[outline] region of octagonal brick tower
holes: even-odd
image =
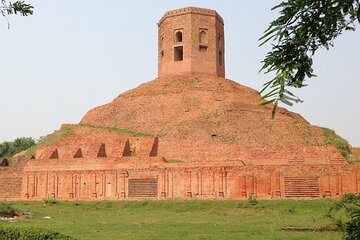
[[[207,9],[191,7],[187,7],[166,12],[160,20],[158,24],[158,73],[159,77],[179,75],[192,75],[225,77],[225,70],[224,55],[225,51],[224,44],[224,23],[222,18],[216,11]]]

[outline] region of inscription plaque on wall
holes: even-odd
[[[128,182],[128,196],[131,198],[142,197],[140,198],[149,197],[158,197],[158,179],[156,178],[144,178],[142,179],[129,179]]]

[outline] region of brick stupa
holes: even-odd
[[[243,199],[253,196],[262,199],[338,197],[346,193],[360,193],[360,164],[349,164],[336,147],[330,145],[322,129],[308,123],[301,115],[279,108],[275,121],[271,117],[271,106],[262,107],[259,92],[225,78],[225,49],[224,20],[215,10],[188,7],[167,12],[159,21],[158,66],[159,78],[119,95],[111,103],[91,109],[77,125],[63,125],[60,130],[42,140],[35,149],[30,149],[17,166],[2,167],[0,171],[0,199],[37,200],[52,198],[67,200],[135,199]]]

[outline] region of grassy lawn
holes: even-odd
[[[334,204],[332,200],[297,201],[293,200],[279,200],[275,201],[258,201],[256,205],[252,205],[247,201],[140,201],[136,202],[120,201],[85,202],[60,202],[55,204],[40,202],[15,202],[11,205],[20,211],[28,211],[32,213],[29,217],[12,223],[0,222],[0,224],[16,224],[42,227],[52,229],[79,239],[89,240],[94,239],[215,239],[318,239],[341,239],[341,232],[285,232],[280,229],[286,226],[310,226],[319,227],[332,226],[332,221],[327,215],[329,208]],[[45,219],[44,216],[50,216],[50,219]]]

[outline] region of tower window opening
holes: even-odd
[[[183,61],[183,47],[181,46],[177,47],[175,47],[174,50],[174,61]]]
[[[177,31],[175,35],[175,42],[182,42],[182,32],[181,31]]]
[[[200,44],[207,44],[208,42],[207,35],[206,31],[200,31],[199,38]]]
[[[199,47],[199,51],[202,52],[206,52],[208,47],[209,46],[200,44]]]

